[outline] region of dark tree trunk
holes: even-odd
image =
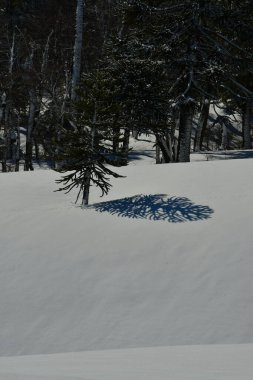
[[[194,106],[191,104],[186,104],[181,106],[180,110],[179,121],[179,139],[178,160],[180,162],[190,162],[191,137],[192,128],[194,112]]]
[[[171,137],[168,133],[166,136],[161,136],[157,135],[156,138],[156,143],[162,153],[162,162],[166,163],[175,162],[173,149],[172,144]],[[161,163],[161,161],[157,163]]]
[[[202,150],[203,140],[206,130],[208,121],[210,106],[210,102],[206,99],[205,98],[202,104],[200,114],[197,128],[194,143],[194,151],[200,151]]]
[[[73,63],[72,84],[71,91],[71,100],[75,102],[77,95],[77,88],[80,80],[81,70],[82,47],[83,43],[83,33],[84,11],[84,0],[77,0],[76,13],[76,27],[75,25],[76,31],[75,42],[74,46]]]
[[[123,160],[126,165],[128,161],[129,144],[130,134],[130,130],[129,128],[125,128],[123,140],[122,151]]]
[[[26,149],[24,171],[34,170],[32,161],[33,143],[33,137],[32,135],[34,127],[36,110],[36,95],[34,90],[30,90],[30,97],[29,114],[27,130],[26,143]]]
[[[252,101],[247,101],[243,108],[242,113],[243,111],[242,119],[243,139],[243,148],[246,149],[252,149],[251,132],[251,127],[252,107]]]
[[[17,172],[19,171],[20,155],[20,130],[19,121],[18,119],[17,135],[16,149],[15,166],[15,171]]]
[[[34,137],[33,142],[34,140],[35,153],[35,157],[36,161],[40,162],[38,161],[40,161],[39,146],[37,139]]]
[[[33,145],[32,140],[30,140],[26,142],[26,152],[25,161],[24,170],[27,171],[31,170],[32,171],[34,170],[32,161],[32,157]]]
[[[86,207],[89,203],[90,186],[91,180],[91,176],[92,170],[90,169],[88,169],[86,173],[86,177],[84,181],[83,187],[82,202],[82,206]],[[92,149],[96,149],[97,131],[96,126],[97,116],[96,107],[95,110],[93,118],[93,125],[91,133],[91,143]]]
[[[158,140],[157,135],[156,138],[156,164],[160,164],[161,163],[161,159],[160,155],[161,151]]]
[[[91,174],[90,172],[87,172],[87,176],[84,184],[82,198],[82,206],[84,207],[88,205],[89,203],[90,184],[90,180]]]
[[[132,133],[133,138],[137,140],[138,138],[138,129],[135,127],[134,126]]]
[[[120,127],[116,127],[114,128],[113,137],[113,153],[116,154],[119,152],[120,132]]]
[[[2,121],[4,133],[4,142],[2,148],[2,172],[7,172],[7,165],[8,147],[9,141],[8,134],[8,130],[7,126],[8,122],[8,115],[9,111],[7,106],[6,103],[6,99],[5,99],[2,110]]]
[[[228,135],[227,128],[224,122],[222,125],[222,139],[221,148],[225,150],[228,149],[229,146],[228,141]]]
[[[5,145],[2,149],[2,172],[7,172],[7,148]]]

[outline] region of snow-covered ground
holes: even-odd
[[[130,141],[130,146],[132,150],[130,152],[130,165],[155,165],[155,140],[154,136],[146,136],[142,135],[138,140],[131,138]],[[242,159],[253,158],[253,150],[220,150],[216,151],[207,151],[197,152],[191,153],[191,162],[222,160],[238,159]]]
[[[87,210],[74,205],[75,196],[52,191],[58,187],[53,181],[60,175],[49,170],[26,173],[9,173],[0,175],[0,354],[0,380],[15,380],[35,379],[136,380],[172,379],[231,380],[252,379],[253,329],[253,239],[252,229],[253,208],[253,159],[193,162],[189,164],[159,165],[143,165],[141,160],[117,170],[127,178],[113,180],[114,187],[106,198],[100,198],[96,188],[91,193],[91,205]]]
[[[252,363],[253,351],[253,345],[227,345],[215,346],[185,346],[146,348],[137,349],[94,351],[52,355],[41,355],[0,358],[0,380],[6,380],[253,380],[253,367]]]

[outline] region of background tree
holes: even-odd
[[[167,96],[167,115],[177,127],[174,131],[178,130],[178,146],[177,161],[189,161],[191,144],[194,127],[194,121],[199,113],[201,118],[197,134],[203,134],[208,117],[209,107],[200,105],[219,104],[232,97],[237,99],[248,98],[253,93],[238,81],[238,75],[246,70],[251,76],[252,58],[247,48],[242,48],[239,42],[242,37],[242,33],[239,27],[235,31],[234,26],[239,24],[247,7],[243,6],[236,9],[226,2],[210,0],[211,1],[184,1],[180,3],[163,1],[155,4],[151,1],[131,1],[123,2],[126,22],[125,35],[127,54],[123,52],[121,58],[125,63],[126,70],[131,71],[134,63],[141,59],[146,68],[151,60],[165,65],[168,78],[160,86],[170,86]],[[151,68],[150,73],[152,88],[154,75]],[[143,97],[139,92],[136,102]],[[249,18],[246,25],[250,27]],[[143,86],[142,92],[146,91]]]

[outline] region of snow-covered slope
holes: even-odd
[[[114,181],[114,186],[107,198],[100,199],[96,191],[92,191],[91,208],[83,210],[72,203],[75,196],[52,192],[56,187],[54,180],[58,175],[50,171],[40,171],[32,173],[0,174],[0,355],[36,354],[152,346],[239,343],[253,343],[253,237],[252,230],[253,208],[253,161],[249,159],[172,165],[130,166],[118,170],[127,177]]]
[[[249,345],[234,345],[184,346],[145,348],[138,349],[95,351],[91,352],[44,355],[24,356],[9,358],[0,358],[0,380],[7,380],[252,380],[253,374],[252,358],[253,354],[253,344]]]

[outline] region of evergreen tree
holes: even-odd
[[[117,101],[118,89],[116,85],[111,79],[106,76],[107,72],[100,69],[83,76],[78,94],[79,100],[76,105],[74,125],[69,129],[62,128],[60,144],[58,148],[59,153],[58,158],[60,162],[58,170],[61,173],[68,173],[56,182],[65,185],[59,189],[69,192],[75,187],[79,187],[79,192],[77,198],[82,194],[82,205],[87,205],[89,201],[90,186],[95,185],[101,189],[102,195],[107,194],[111,186],[109,182],[110,175],[116,178],[122,177],[109,168],[109,165],[120,165],[120,152],[114,152],[112,142],[114,135],[114,128],[118,128],[114,117],[118,112],[118,105]]]
[[[161,93],[163,88],[169,87],[167,94],[167,117],[173,119],[178,128],[179,150],[176,158],[180,161],[189,161],[193,121],[194,116],[203,102],[217,104],[232,97],[239,99],[251,96],[251,91],[241,84],[237,77],[246,70],[251,76],[252,57],[247,47],[240,46],[242,32],[239,26],[243,16],[249,30],[251,29],[249,17],[245,18],[245,11],[251,7],[250,3],[236,8],[229,2],[211,0],[207,1],[185,1],[180,3],[171,1],[155,2],[130,0],[122,3],[125,10],[125,46],[127,53],[122,50],[121,59],[125,64],[126,71],[132,72],[132,68],[138,59],[145,67],[142,72],[149,70],[150,85],[155,87],[156,79],[153,68],[158,62],[164,66],[167,73],[166,81],[160,81],[160,90],[157,94]],[[140,102],[146,89],[144,85],[135,98],[136,102]],[[233,27],[238,24],[238,31]],[[133,115],[140,116],[133,111]]]

